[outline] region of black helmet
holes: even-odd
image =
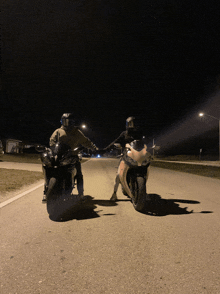
[[[129,117],[126,119],[126,129],[130,128],[134,128],[135,126],[134,122],[135,118],[136,117],[131,117],[133,116]]]
[[[68,128],[73,126],[75,125],[75,121],[74,117],[72,113],[64,113],[61,118],[61,124],[64,128]]]

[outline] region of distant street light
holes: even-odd
[[[200,118],[201,117],[206,116],[208,116],[219,121],[219,161],[220,159],[220,118],[217,118],[211,115],[204,113],[199,113]]]

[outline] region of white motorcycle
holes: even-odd
[[[120,182],[122,186],[122,191],[124,195],[128,196],[131,200],[135,210],[139,211],[143,211],[145,207],[147,199],[147,195],[146,184],[149,174],[149,168],[151,160],[151,156],[149,152],[147,152],[147,147],[142,140],[134,140],[130,144],[126,144],[125,152],[120,162],[118,169],[118,174]]]

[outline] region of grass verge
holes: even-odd
[[[192,164],[176,163],[172,162],[152,161],[151,165],[157,167],[168,169],[170,169],[183,172],[194,174],[202,176],[210,177],[218,179],[220,179],[220,167],[214,166],[196,165]]]
[[[0,191],[2,195],[7,194],[5,193],[13,192],[23,187],[24,186],[32,184],[42,179],[43,179],[43,173],[41,172],[36,172],[21,170],[10,169],[6,169],[2,168],[1,170],[0,168]]]
[[[44,179],[43,172],[27,171],[23,170],[11,169],[0,168],[0,192],[1,196],[3,196],[10,193],[10,192],[14,192],[26,186],[33,184],[38,181],[42,179]],[[41,164],[40,158],[40,154],[5,154],[1,156],[0,161],[11,162],[30,163],[34,163]],[[82,163],[88,160],[89,159],[82,159],[81,163]]]
[[[40,155],[41,154],[28,154],[22,153],[24,154],[5,154],[1,155],[0,160],[0,161],[11,162],[31,163],[34,163],[41,164]]]
[[[28,154],[22,153],[24,154],[4,154],[0,156],[0,161],[5,162],[13,162],[28,163],[32,163],[41,164],[41,160],[40,158],[41,154]],[[87,158],[83,158],[81,162],[82,163],[88,160]]]

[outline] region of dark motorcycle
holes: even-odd
[[[80,159],[78,155],[74,154],[70,147],[59,142],[50,148],[39,146],[36,148],[38,152],[41,152],[41,159],[43,170],[45,176],[46,182],[45,187],[45,191],[47,202],[47,211],[51,203],[59,199],[59,201],[66,201],[67,197],[78,198],[74,200],[79,201],[78,193],[75,195],[72,194],[72,190],[74,189],[76,184],[79,184],[77,177],[77,171],[76,166]],[[78,147],[73,151],[80,151]]]

